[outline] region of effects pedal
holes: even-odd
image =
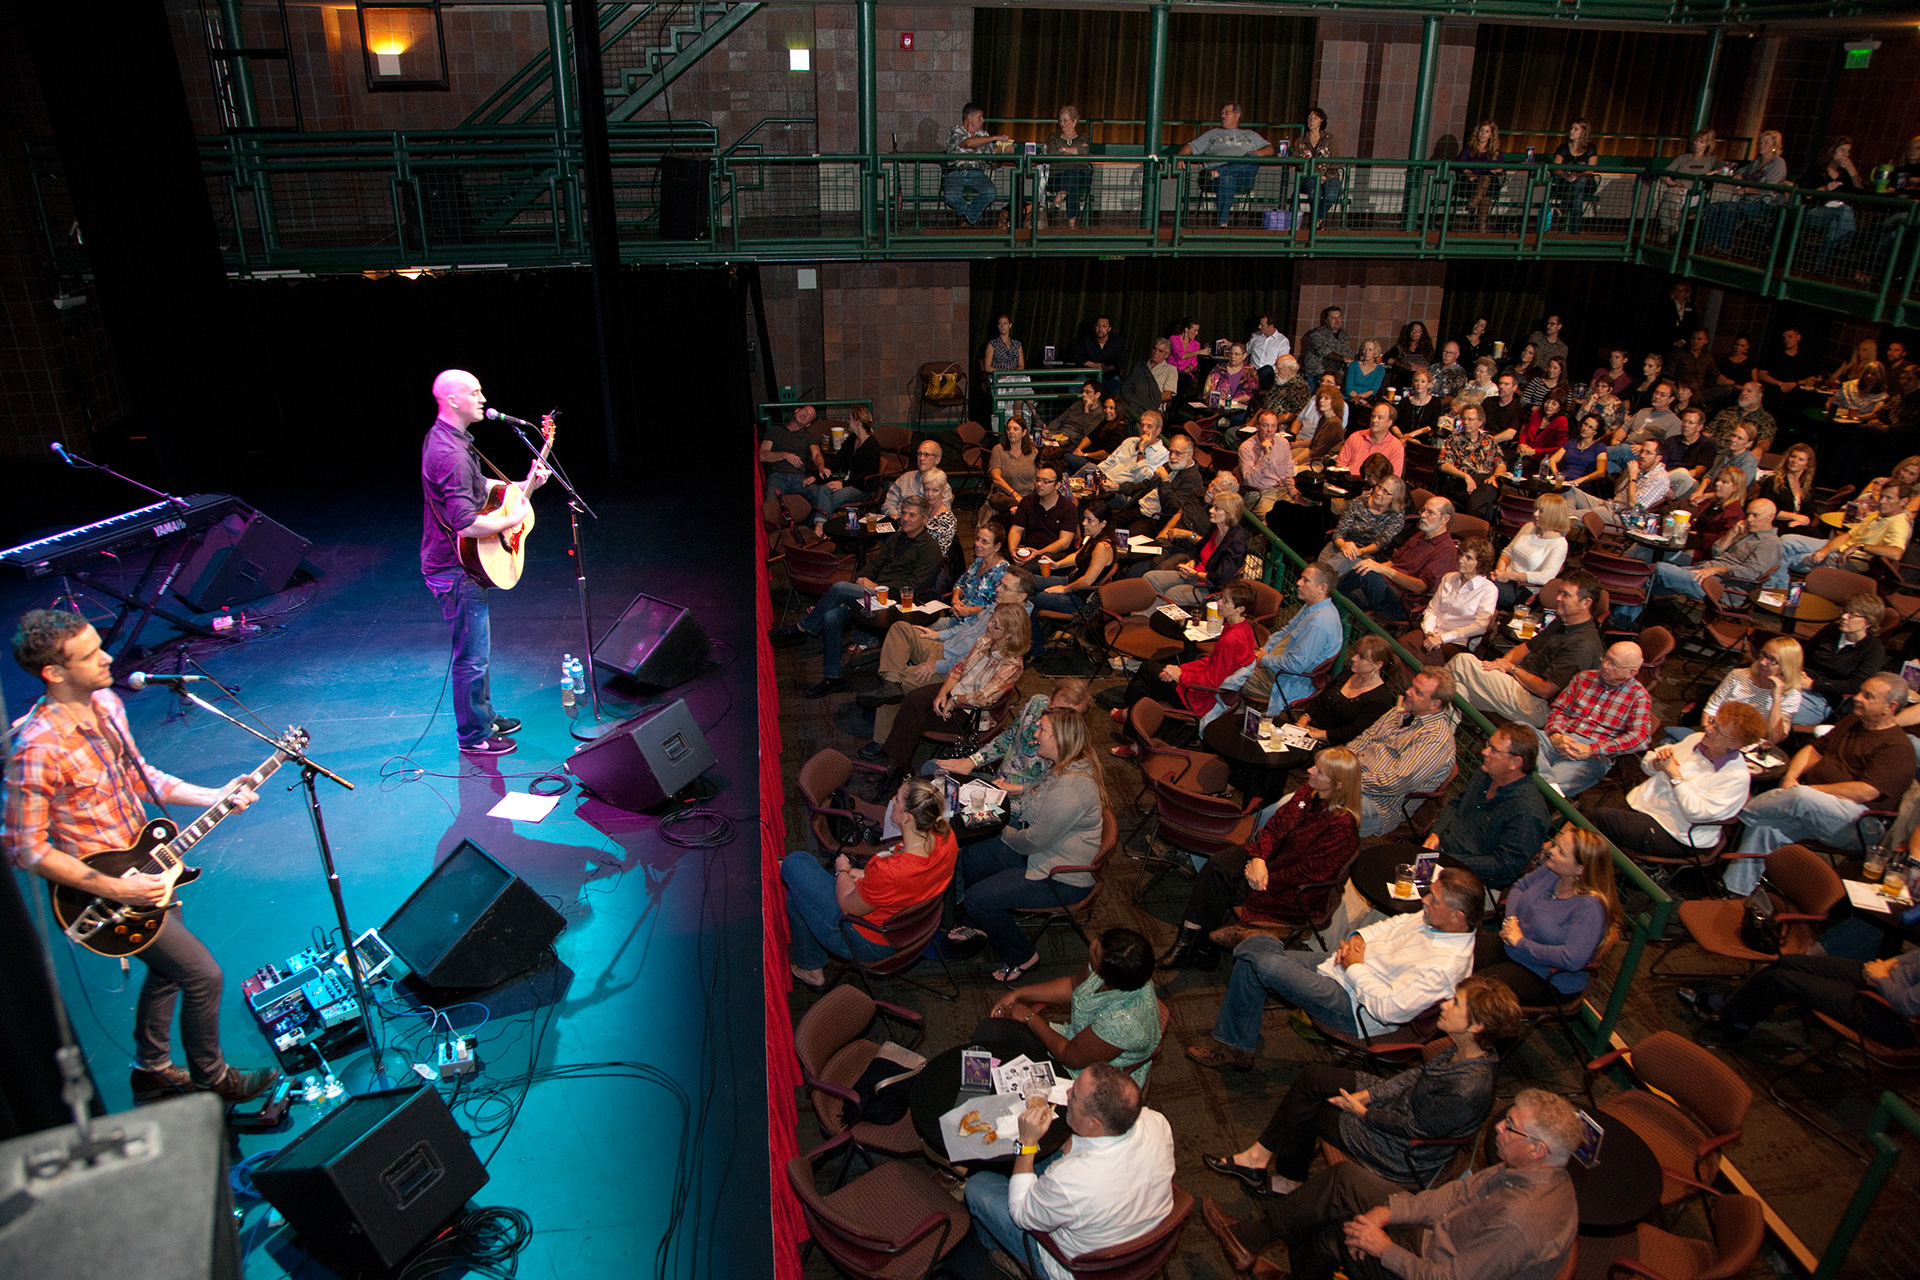
[[[310,947],[289,957],[285,963],[286,971],[292,972],[311,967],[316,968],[326,964],[331,953],[327,950]]]
[[[459,1037],[436,1045],[434,1066],[442,1080],[467,1075],[477,1070],[480,1064],[475,1053],[476,1043],[472,1037]]]
[[[308,979],[302,987],[311,1006],[316,1009],[324,1009],[339,1002],[352,999],[353,992],[344,971],[330,966],[324,970],[316,972],[310,969],[305,973]]]
[[[284,974],[272,966],[266,966],[243,984],[243,989],[248,989],[249,1003],[261,1020],[265,1022],[264,1009],[277,1003],[290,993],[296,993],[323,977],[317,968],[310,966]],[[251,989],[254,982],[270,971],[279,975],[272,982],[257,989]]]

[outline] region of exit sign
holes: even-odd
[[[915,37],[913,32],[901,32],[899,38],[899,49],[904,52],[912,52],[915,46]]]
[[[1868,48],[1854,48],[1846,50],[1845,69],[1865,69],[1869,67],[1872,50]]]

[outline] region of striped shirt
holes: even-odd
[[[75,708],[44,699],[17,724],[16,749],[10,762],[6,812],[6,849],[16,867],[31,868],[54,850],[78,856],[128,847],[136,843],[146,818],[142,787],[133,769],[143,769],[155,795],[165,797],[181,781],[147,764],[134,747],[123,704],[114,692],[104,689],[91,695],[96,724],[89,725]]]
[[[1451,718],[1445,710],[1415,718],[1397,708],[1377,720],[1348,744],[1361,768],[1362,808],[1361,835],[1379,834],[1399,820],[1398,805],[1408,795],[1437,788],[1446,780],[1455,762],[1455,742]]]

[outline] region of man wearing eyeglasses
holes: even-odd
[[[1644,750],[1651,741],[1653,719],[1650,697],[1636,677],[1645,658],[1639,644],[1623,641],[1608,648],[1598,669],[1577,673],[1551,705],[1544,731],[1534,728],[1540,747],[1540,766],[1570,800],[1603,778],[1617,755]]]
[[[883,501],[882,512],[887,518],[896,519],[900,516],[902,505],[907,498],[916,496],[931,500],[925,485],[925,474],[940,467],[944,454],[939,443],[930,439],[921,441],[916,454],[917,469],[903,474],[894,481]]]
[[[1494,890],[1506,889],[1517,880],[1545,841],[1553,821],[1544,799],[1530,777],[1538,761],[1537,739],[1531,726],[1504,723],[1491,736],[1481,754],[1482,765],[1437,816],[1421,847],[1439,851],[1471,870]],[[1418,856],[1409,846],[1407,861]]]
[[[1058,470],[1050,464],[1042,464],[1036,469],[1034,490],[1013,510],[1007,542],[1008,553],[1020,564],[1038,556],[1062,554],[1072,547],[1079,524],[1077,505],[1061,481]]]

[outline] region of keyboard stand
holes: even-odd
[[[101,646],[109,649],[124,632],[128,647],[117,659],[124,663],[137,662],[152,650],[141,647],[137,638],[155,615],[185,633],[203,638],[228,638],[162,605],[160,601],[170,590],[190,552],[201,544],[205,536],[204,532],[172,539],[173,550],[170,560],[166,556],[167,544],[157,547],[132,592],[128,593],[102,582],[86,571],[77,571],[71,575],[89,588],[120,601],[122,605]],[[165,577],[150,591],[155,573],[165,558],[166,562]],[[128,619],[138,611],[137,620],[128,628]]]

